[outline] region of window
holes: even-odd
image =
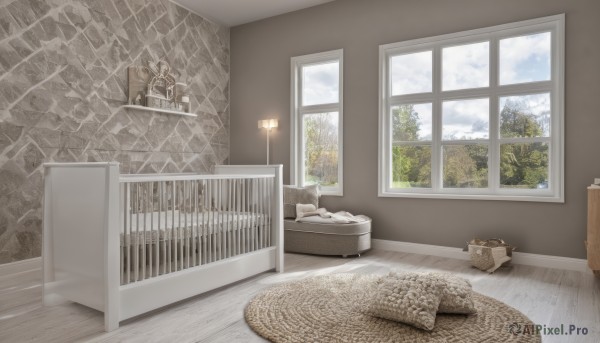
[[[343,195],[343,187],[342,159],[343,153],[342,138],[343,98],[343,49],[327,52],[291,58],[292,67],[291,108],[292,119],[291,164],[291,182],[301,186],[319,184],[323,195]]]
[[[447,35],[380,46],[379,196],[538,201],[564,202],[563,162],[564,106],[564,15],[549,17]]]

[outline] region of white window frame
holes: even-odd
[[[564,38],[565,14],[433,37],[383,45],[379,48],[379,145],[378,196],[383,197],[397,197],[494,200],[550,202],[564,203],[564,63],[565,57]],[[549,189],[517,189],[501,188],[499,184],[500,158],[499,148],[501,143],[519,142],[523,141],[530,142],[532,138],[521,138],[508,139],[499,137],[499,98],[504,96],[533,94],[550,92],[551,102],[551,130],[549,138],[534,138],[535,141],[549,142]],[[480,140],[489,144],[488,157],[488,188],[482,189],[454,188],[443,188],[441,184],[443,179],[442,166],[443,158],[441,149],[447,142],[442,143],[442,125],[441,114],[443,101],[457,99],[482,98],[490,98],[489,140]],[[425,189],[417,188],[395,189],[391,188],[391,120],[390,107],[399,104],[417,104],[431,101],[433,107],[432,158],[432,188]],[[505,85],[499,85],[499,43],[501,39],[532,34],[551,31],[551,80]],[[446,91],[442,91],[442,81],[441,60],[442,48],[472,43],[490,41],[490,61],[489,87]],[[389,61],[392,56],[417,52],[433,50],[433,91],[429,93],[412,94],[392,96],[389,72]],[[469,140],[470,144],[479,140]],[[462,142],[455,141],[454,145]]]
[[[322,195],[326,195],[343,196],[343,49],[339,49],[330,51],[294,57],[291,60],[291,142],[290,183],[300,186],[304,186],[304,153],[303,148],[304,144],[303,139],[303,115],[313,113],[338,112],[338,149],[338,187],[321,187],[320,191]],[[300,73],[303,66],[307,65],[324,63],[334,61],[339,61],[339,102],[335,103],[304,106],[302,106],[302,78]]]

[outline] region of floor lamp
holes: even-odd
[[[269,165],[269,135],[272,128],[274,128],[278,127],[278,120],[276,119],[267,119],[265,120],[259,120],[258,123],[258,128],[261,129],[263,128],[267,130],[267,165]]]

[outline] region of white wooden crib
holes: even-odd
[[[129,175],[119,173],[119,163],[45,163],[44,219],[43,226],[43,264],[44,276],[43,299],[47,306],[67,299],[104,312],[105,331],[115,330],[121,321],[161,307],[269,270],[283,271],[282,165],[256,166],[216,166],[214,175],[168,174]]]

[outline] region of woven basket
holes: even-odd
[[[492,273],[502,265],[511,260],[512,252],[515,249],[500,239],[483,240],[475,239],[468,242],[468,251],[470,255],[471,262],[474,267]]]

